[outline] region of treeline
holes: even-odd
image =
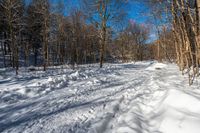
[[[96,62],[96,55],[98,52],[98,47],[97,29],[94,25],[86,24],[85,16],[82,12],[78,10],[74,10],[69,16],[65,16],[64,7],[64,3],[61,3],[61,1],[55,5],[51,5],[51,3],[47,0],[32,0],[28,5],[22,0],[0,0],[0,30],[2,59],[5,67],[11,67],[11,66],[16,68],[16,73],[20,65],[27,66],[31,65],[38,66],[43,65],[45,71],[47,66],[54,65],[60,65],[66,63],[70,63],[72,64],[77,63]],[[19,63],[20,59],[24,62]]]
[[[0,0],[0,47],[2,66],[5,67],[11,67],[16,68],[16,74],[18,74],[18,70],[21,65],[26,67],[31,65],[38,66],[43,66],[44,70],[46,70],[47,66],[69,64],[73,65],[78,64],[93,63],[100,62],[100,67],[102,67],[104,61],[109,61],[120,60],[124,61],[137,60],[142,60],[147,58],[148,48],[146,44],[149,34],[149,29],[144,25],[135,23],[137,22],[129,21],[127,18],[126,6],[127,2],[122,0],[121,1],[111,0],[100,0],[96,1],[90,0],[84,0],[80,3],[82,8],[73,8],[73,10],[66,10],[68,4],[58,0],[56,3],[52,3],[48,0],[32,0],[27,3],[23,0]]]
[[[149,7],[151,8],[155,15],[154,18],[160,18],[160,22],[164,20],[168,23],[163,23],[159,25],[159,28],[157,28],[159,38],[154,46],[156,50],[154,53],[159,61],[166,60],[170,60],[177,59],[175,60],[183,74],[188,74],[189,80],[189,84],[192,84],[194,78],[199,76],[200,51],[200,0],[167,0],[169,1],[161,0],[151,0],[147,2]]]
[[[172,30],[174,35],[174,39],[176,40],[175,45],[176,46],[177,62],[181,71],[182,71],[187,68],[189,77],[189,82],[191,85],[194,78],[194,77],[199,76],[200,50],[200,0],[189,1],[189,0],[184,1],[182,0],[180,1],[174,0],[171,5],[171,10],[173,18],[173,26]]]
[[[12,67],[16,69],[16,74],[18,74],[18,70],[20,66],[43,66],[44,70],[49,66],[61,65],[66,64],[71,64],[74,69],[74,64],[99,63],[101,68],[104,62],[123,61],[153,60],[163,61],[176,62],[183,74],[187,73],[189,77],[189,83],[192,84],[193,79],[199,75],[200,51],[200,0],[140,0],[148,10],[147,16],[152,25],[146,24],[142,24],[128,18],[127,6],[134,1],[118,0],[81,0],[78,7],[70,7],[68,0],[64,2],[61,0],[54,2],[47,0],[31,0],[27,3],[23,0],[0,0],[0,41],[1,67]],[[156,41],[148,40],[154,34]]]
[[[148,26],[149,25],[139,24],[134,21],[135,20],[130,20],[128,26],[120,32],[116,39],[113,41],[112,46],[112,54],[113,52],[116,57],[117,55],[117,59],[119,59],[125,62],[130,61],[141,61],[150,59],[154,59],[155,58],[151,56],[150,46],[152,45],[148,44],[147,43],[148,38],[149,40],[150,30]]]

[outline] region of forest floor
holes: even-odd
[[[99,69],[97,64],[79,66],[75,71],[66,66],[60,67],[53,67],[44,72],[39,69],[35,71],[28,72],[29,69],[21,68],[18,76],[15,76],[13,69],[0,69],[0,132],[27,133],[45,133],[52,132],[59,133],[63,132],[70,133],[133,133],[199,133],[200,129],[200,81],[195,80],[193,85],[189,87],[187,76],[183,76],[175,64],[164,64],[153,61],[145,61],[147,62],[105,64],[104,68]]]

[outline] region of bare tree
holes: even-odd
[[[40,45],[37,43],[42,43],[43,59],[43,63],[44,71],[45,71],[47,66],[49,63],[49,53],[48,55],[49,49],[49,43],[50,25],[50,19],[51,15],[50,10],[50,4],[48,0],[33,0],[31,4],[32,9],[31,10],[32,17],[35,19],[29,19],[34,21],[32,23],[33,32],[35,32],[35,30],[39,30],[40,31],[34,34],[38,34],[37,37],[38,42],[36,42],[36,45]],[[36,50],[36,54],[37,56],[37,52]],[[37,29],[38,28],[40,29]]]
[[[3,36],[5,37],[6,41],[3,42],[9,45],[6,45],[11,53],[11,58],[12,66],[16,68],[16,74],[18,74],[19,64],[19,53],[21,38],[21,32],[23,24],[22,22],[23,18],[24,6],[24,1],[22,0],[1,0],[0,3],[0,15],[2,20],[0,21],[2,22],[4,27],[3,32]],[[7,49],[6,47],[5,49]]]
[[[84,0],[84,7],[86,12],[93,24],[94,24],[98,27],[99,31],[99,35],[100,41],[99,39],[100,45],[100,65],[100,69],[103,65],[103,63],[106,49],[105,51],[106,44],[107,32],[107,31],[109,24],[110,23],[119,21],[124,19],[121,17],[125,15],[125,10],[124,12],[123,8],[125,1],[121,0],[96,0],[98,1],[90,0]]]

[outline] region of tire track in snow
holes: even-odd
[[[128,100],[128,104],[124,104],[124,107],[127,106],[131,105],[131,107],[128,107],[118,118],[115,122],[119,121],[119,119],[125,119],[124,121],[126,122],[125,127],[118,128],[118,129],[113,132],[121,132],[124,130],[128,131],[126,132],[149,133],[160,133],[158,130],[160,125],[156,123],[153,119],[153,117],[160,117],[153,111],[160,105],[167,95],[168,91],[160,88],[164,86],[161,86],[157,83],[155,78],[159,79],[166,74],[162,72],[156,70],[151,72],[148,72],[148,76],[145,82],[139,86],[137,87],[139,88],[136,95],[130,95],[131,99],[126,99]],[[133,117],[131,118],[126,118],[128,117]],[[117,128],[117,125],[114,126]],[[133,99],[135,100],[130,100]]]
[[[109,127],[110,129],[114,128],[111,123],[117,119],[117,117],[119,117],[121,112],[125,112],[131,108],[127,108],[126,111],[122,111],[123,109],[123,105],[128,105],[133,101],[139,97],[141,96],[143,96],[138,93],[137,95],[133,94],[136,93],[138,91],[141,91],[143,94],[142,90],[140,90],[140,86],[147,83],[149,81],[149,77],[150,75],[143,70],[144,68],[133,74],[130,70],[128,71],[124,71],[123,74],[121,74],[125,80],[120,81],[124,83],[124,86],[127,82],[128,84],[125,88],[123,92],[120,94],[122,95],[121,98],[119,98],[118,102],[112,107],[112,111],[108,112],[105,113],[103,119],[104,119],[103,122],[101,122],[100,126],[93,127],[91,131],[89,132],[93,133],[92,132],[98,133],[109,132],[111,131],[107,131]],[[145,69],[150,66],[153,64],[149,65],[145,68]],[[135,77],[136,74],[139,77]],[[137,81],[139,82],[134,82]],[[133,72],[135,72],[134,70]]]

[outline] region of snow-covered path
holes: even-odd
[[[7,72],[7,77],[3,77],[0,81],[0,132],[39,132],[50,132],[83,133],[87,132],[94,133],[101,133],[105,132],[110,133],[199,133],[200,129],[200,93],[197,81],[191,88],[187,84],[187,78],[181,75],[177,67],[173,64],[162,64],[154,62],[139,62],[135,64],[131,63],[123,64],[106,64],[106,68],[100,69],[96,66],[81,66],[79,70],[75,71],[68,69],[59,70],[54,69],[50,70],[46,73],[39,72],[23,73],[18,77],[10,77],[12,73]]]

